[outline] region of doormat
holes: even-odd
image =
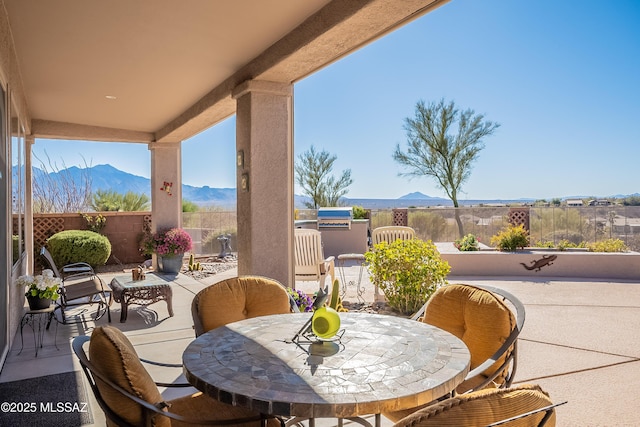
[[[0,383],[0,426],[39,426],[72,427],[93,424],[93,418],[82,372],[67,372],[57,374],[16,381]]]

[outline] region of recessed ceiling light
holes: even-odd
[[[110,100],[114,100],[118,98],[117,97],[112,95],[106,95],[105,98]]]

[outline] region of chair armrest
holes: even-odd
[[[538,425],[537,427],[541,427],[544,426],[556,407],[568,403],[568,401],[564,401],[559,403],[547,406],[531,411],[522,414],[487,425],[486,427],[492,427],[501,425],[532,415],[542,412],[546,412],[545,416]]]
[[[73,263],[65,265],[60,269],[61,274],[69,274],[86,273],[91,272],[89,273],[94,273],[94,269],[88,263],[82,262],[76,262],[78,263]]]
[[[165,363],[153,361],[148,359],[140,358],[140,361],[144,363],[156,366],[174,368],[181,368],[184,366],[181,364]],[[172,387],[176,388],[183,387],[194,387],[189,383],[174,383],[156,382],[154,381],[157,386],[166,387]]]

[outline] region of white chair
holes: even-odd
[[[295,281],[318,281],[321,289],[325,288],[324,282],[327,274],[331,277],[331,285],[335,280],[335,261],[333,255],[325,259],[323,253],[321,235],[319,231],[311,229],[295,229]]]
[[[415,238],[415,231],[413,228],[405,226],[387,226],[375,228],[372,232],[372,245],[379,244],[380,242],[385,241],[388,243],[392,243],[396,240],[409,240]]]

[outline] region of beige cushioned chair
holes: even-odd
[[[524,325],[525,316],[524,307],[516,297],[505,291],[497,288],[481,287],[462,284],[451,284],[442,287],[432,294],[428,301],[413,318],[419,320],[447,331],[463,341],[471,352],[470,371],[463,382],[455,389],[456,393],[465,393],[486,388],[503,388],[511,386],[517,365],[517,338]],[[396,421],[419,408],[384,413],[387,418]]]
[[[209,286],[198,293],[192,303],[192,315],[196,337],[208,331],[232,322],[265,315],[291,313],[290,297],[284,286],[275,280],[258,276],[241,276],[227,279]]]
[[[393,427],[461,427],[482,427],[516,417],[518,418],[501,425],[512,427],[537,427],[542,426],[551,427],[555,426],[556,420],[555,407],[548,395],[537,385],[523,385],[518,387],[502,389],[487,389],[451,398],[422,409],[398,421]],[[537,411],[531,415],[523,415],[532,411]]]
[[[107,426],[156,426],[160,427],[196,425],[203,422],[210,425],[215,421],[235,421],[233,425],[250,426],[259,426],[263,420],[270,426],[280,426],[279,420],[273,418],[266,420],[257,413],[246,409],[225,404],[198,393],[167,401],[163,399],[156,385],[142,364],[132,344],[119,329],[109,326],[95,328],[90,339],[86,336],[79,336],[73,340],[73,349],[79,359],[96,397],[107,418]],[[82,345],[90,340],[88,359]]]

